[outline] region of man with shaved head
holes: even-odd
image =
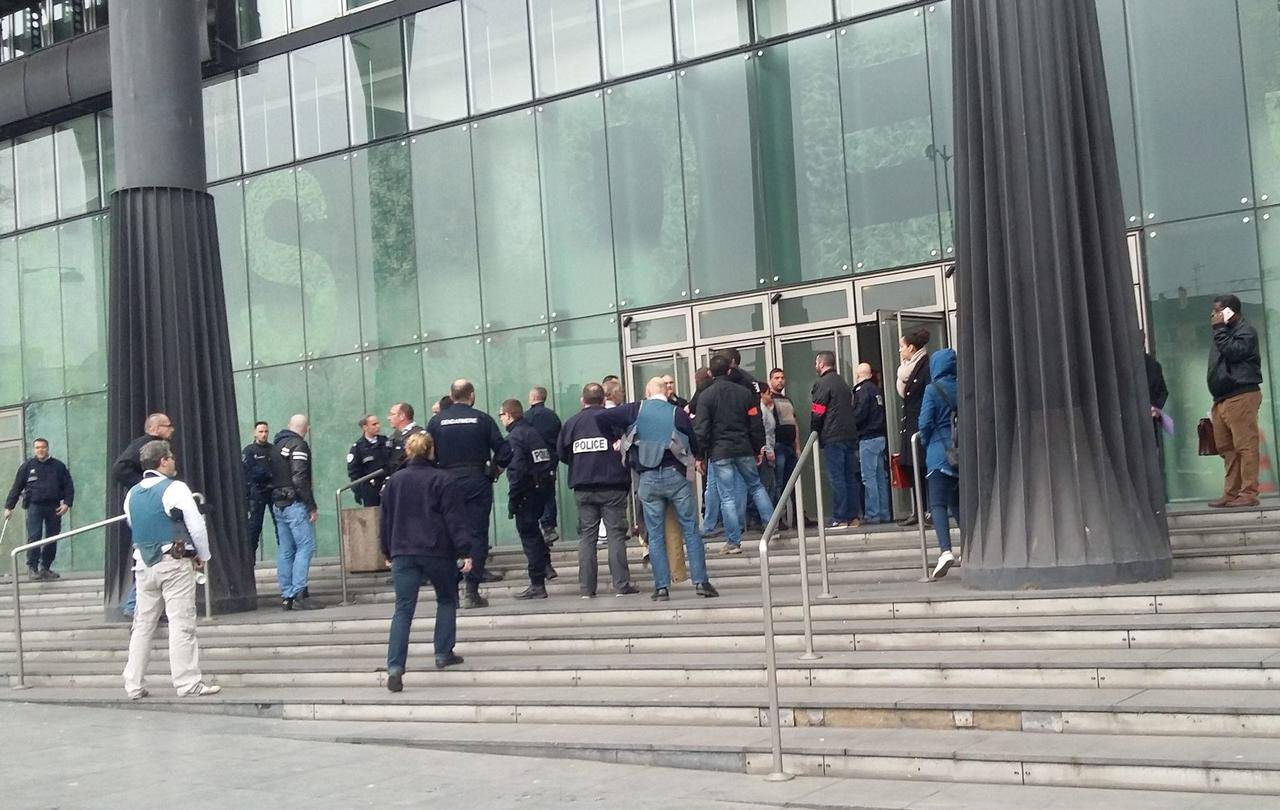
[[[511,451],[492,417],[474,407],[476,396],[474,385],[466,379],[454,380],[450,390],[451,405],[432,418],[426,429],[434,441],[436,465],[453,476],[463,495],[466,523],[472,533],[472,540],[467,543],[455,540],[456,545],[477,549],[488,549],[489,519],[493,503],[493,484],[503,468],[511,463]],[[466,588],[462,604],[463,608],[487,607],[487,600],[479,594],[479,586],[484,577],[487,554],[473,554],[471,570],[466,573]]]
[[[273,514],[277,529],[277,575],[284,610],[314,610],[320,607],[311,602],[308,588],[310,563],[316,547],[314,526],[318,513],[313,491],[311,449],[305,439],[309,429],[308,416],[296,413],[290,419],[287,427],[276,435],[271,456]]]
[[[144,473],[140,460],[140,452],[142,447],[149,442],[158,440],[171,441],[176,429],[171,419],[165,413],[157,412],[148,415],[144,423],[144,434],[132,440],[114,461],[111,470],[112,476],[125,493],[142,480]],[[136,588],[132,585],[120,609],[126,617],[133,617],[136,601]],[[126,526],[124,540],[129,540]]]
[[[886,444],[886,420],[883,394],[873,380],[874,372],[869,364],[863,363],[858,366],[855,373],[855,384],[852,395],[853,412],[858,438],[859,463],[864,490],[863,524],[887,523],[890,519],[890,494],[887,469]]]

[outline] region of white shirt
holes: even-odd
[[[207,561],[211,558],[205,521],[189,488],[184,482],[175,479],[162,495],[162,507],[168,512],[175,508],[180,509],[183,515],[184,522],[200,560]],[[144,476],[140,485],[145,489],[149,489],[168,479],[161,473],[155,470],[144,471]],[[129,516],[130,499],[132,494],[132,488],[125,497],[124,508],[127,523],[132,526]],[[134,557],[137,562],[145,565],[140,552],[135,548]]]

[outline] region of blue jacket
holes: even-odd
[[[569,466],[569,485],[574,491],[627,490],[631,482],[630,475],[620,454],[614,448],[614,443],[621,437],[621,431],[606,428],[599,417],[607,411],[602,405],[590,405],[570,417],[564,424],[558,438],[558,454],[560,461]]]
[[[926,387],[919,418],[919,429],[926,454],[926,467],[929,474],[939,470],[954,477],[959,473],[947,463],[946,452],[952,441],[952,408],[935,387],[941,387],[954,403],[958,404],[958,394],[956,374],[956,352],[950,348],[933,353],[930,358],[931,383]]]
[[[428,461],[415,459],[389,477],[382,493],[380,520],[380,541],[383,554],[389,559],[402,555],[422,555],[452,559],[463,555],[481,560],[488,538],[471,532],[467,522],[464,491],[456,482],[455,476],[434,466]]]

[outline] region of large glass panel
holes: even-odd
[[[529,35],[525,0],[464,0],[465,25],[467,34],[467,53],[471,86],[472,111],[478,113],[524,102],[531,98]]]
[[[312,449],[312,470],[320,515],[317,522],[317,537],[320,554],[337,554],[337,537],[333,493],[347,483],[346,464],[347,450],[359,434],[357,423],[365,412],[362,368],[364,364],[360,355],[347,355],[308,363],[307,384],[311,433],[309,439]],[[347,496],[346,504],[352,504],[351,496]]]
[[[933,154],[933,130],[930,113],[929,80],[923,20],[911,11],[852,25],[840,39],[840,70],[849,204],[855,273],[919,263],[940,256],[937,192]]]
[[[938,296],[936,278],[931,276],[892,280],[864,286],[861,290],[861,310],[865,313],[872,313],[878,311],[892,311],[932,309],[942,306]]]
[[[342,15],[342,5],[341,0],[290,0],[291,10],[291,28],[295,30],[315,25]]]
[[[355,238],[350,155],[341,155],[303,165],[297,171],[299,234],[305,324],[306,350],[313,357],[324,357],[360,350],[360,292],[356,269]]]
[[[76,496],[74,506],[68,516],[70,527],[80,527],[105,519],[107,468],[107,398],[104,392],[66,399],[67,445],[53,451],[66,462],[74,481]],[[69,556],[73,570],[102,570],[105,543],[104,530],[96,530],[66,546],[73,553]]]
[[[0,405],[16,404],[23,399],[22,330],[20,311],[18,252],[18,240],[14,238],[0,240],[0,288],[10,292],[0,297]]]
[[[546,251],[548,294],[552,319],[564,319],[607,312],[615,307],[613,244],[610,217],[609,181],[601,94],[597,91],[541,107],[537,126]]]
[[[1212,404],[1206,385],[1206,359],[1212,336],[1209,318],[1213,296],[1230,291],[1242,300],[1244,317],[1258,330],[1260,344],[1267,347],[1269,326],[1263,306],[1257,234],[1251,215],[1229,214],[1205,219],[1165,225],[1147,230],[1147,265],[1152,335],[1157,359],[1161,362],[1170,394],[1166,409],[1178,430],[1165,440],[1164,463],[1169,500],[1204,499],[1222,494],[1223,466],[1219,458],[1198,456],[1195,425]],[[1262,418],[1261,472],[1264,488],[1275,487],[1274,428],[1271,418]],[[1270,376],[1264,373],[1262,414],[1271,414]]]
[[[726,59],[680,70],[680,111],[686,211],[693,297],[706,297],[755,289],[765,270],[756,265],[766,250],[757,248],[757,239],[763,240],[763,228],[758,227],[750,107],[754,73],[754,62],[735,55]]]
[[[14,172],[13,149],[11,142],[0,143],[0,233],[6,233],[16,229],[16,202]]]
[[[1141,220],[1132,92],[1125,10],[1123,0],[1097,2],[1097,10],[1112,122],[1120,174],[1126,224],[1130,228],[1137,227]],[[934,48],[933,33],[930,29],[930,48]]]
[[[831,22],[832,18],[832,4],[827,0],[755,0],[756,37],[760,39],[782,35]]]
[[[954,213],[953,192],[954,187],[953,100],[951,10],[951,2],[942,2],[928,6],[926,18],[926,32],[928,43],[928,58],[932,119],[932,143],[926,156],[933,164],[938,193],[941,239],[944,256],[954,256]]]
[[[601,0],[600,7],[606,72],[607,78],[615,78],[669,64],[673,62],[671,8],[669,0]]]
[[[853,317],[849,311],[848,296],[845,290],[833,290],[831,291],[784,298],[778,302],[776,312],[779,327],[790,327],[846,319]]]
[[[301,361],[305,353],[304,346],[298,215],[294,172],[291,168],[245,180],[245,223],[250,299],[255,304],[250,308],[255,365],[267,365]]]
[[[531,385],[541,385],[550,388],[552,381],[548,327],[543,326],[497,333],[485,336],[486,369],[491,412],[496,419],[502,401],[511,397],[525,403]],[[505,474],[497,482],[494,492],[495,514],[493,524],[496,543],[502,545],[519,544],[513,521],[508,516],[508,483]]]
[[[1134,93],[1143,202],[1147,221],[1172,220],[1238,209],[1250,203],[1253,197],[1238,21],[1234,3],[1206,3],[1201,0],[1131,0],[1127,3],[1134,75]]]
[[[84,32],[83,0],[53,0],[45,7],[46,19],[46,29],[51,35],[50,39],[43,44],[47,45],[67,40],[76,34]],[[79,15],[78,19],[72,8],[72,1],[78,6]]]
[[[620,307],[638,308],[689,298],[688,253],[676,84],[672,73],[639,80],[606,90],[607,133],[613,234],[615,240],[617,291]]]
[[[361,292],[360,305],[362,341],[364,346],[394,346],[420,340],[418,300],[419,296],[414,239],[413,188],[408,144],[402,141],[385,144],[352,155],[352,163],[357,260]]]
[[[537,95],[542,96],[558,94],[600,81],[600,60],[595,0],[539,0],[530,5],[533,36],[533,49]]]
[[[416,130],[467,116],[467,93],[461,3],[454,2],[423,11],[406,20],[404,33],[407,52],[410,129]]]
[[[482,410],[488,410],[485,364],[484,338],[477,336],[433,342],[424,345],[422,354],[425,394],[424,413],[430,413],[430,405],[449,393],[452,382],[461,378],[471,380],[476,388],[476,407]]]
[[[244,171],[251,172],[290,162],[294,159],[294,151],[288,63],[286,55],[281,55],[242,69],[239,73],[239,87]]]
[[[234,73],[206,84],[203,91],[204,136],[207,180],[212,181],[236,176],[241,173],[241,151],[237,88]]]
[[[911,2],[911,0],[836,0],[838,14],[841,19],[859,16]]]
[[[406,131],[404,70],[400,23],[394,22],[347,36],[346,41],[352,144],[364,143]]]
[[[107,236],[102,217],[87,217],[59,226],[61,299],[62,303],[65,380],[67,393],[76,394],[106,390],[106,275],[102,262],[101,240]]]
[[[245,235],[243,184],[239,181],[209,187],[209,192],[214,200],[217,223],[220,258],[233,368],[242,369],[252,367],[248,280]]]
[[[750,41],[750,34],[748,0],[674,0],[676,20],[677,50],[680,60],[688,60],[723,50],[735,48]]]
[[[757,63],[759,149],[770,268],[767,281],[791,283],[839,275],[850,271],[850,243],[846,234],[848,222],[840,109],[840,91],[834,34],[829,32],[766,49]]]
[[[290,53],[296,152],[299,159],[348,148],[350,142],[348,134],[346,89],[341,40],[332,39]]]
[[[690,341],[688,322],[684,313],[669,316],[633,319],[629,326],[629,347],[634,350]]]
[[[718,305],[713,308],[696,313],[699,340],[703,341],[724,336],[742,334],[764,330],[764,304],[757,302],[730,306]]]
[[[306,380],[306,364],[292,363],[258,370],[254,372],[254,384],[255,398],[254,419],[268,421],[273,434],[287,426],[289,418],[295,414],[308,414],[308,404]]]
[[[104,200],[109,199],[110,194],[116,189],[115,178],[114,142],[113,116],[111,109],[98,113],[99,150],[102,178],[101,182]]]
[[[241,446],[246,445],[252,440],[253,427],[255,422],[254,414],[253,377],[253,371],[243,371],[233,373],[233,378],[238,420],[238,435]],[[272,424],[268,427],[277,427]]]
[[[18,237],[19,270],[20,274],[23,372],[24,390],[27,398],[34,399],[62,396],[65,392],[60,274],[57,227],[49,227]]]
[[[24,428],[26,439],[27,453],[35,439],[44,438],[49,442],[51,454],[63,458],[67,458],[67,432],[65,399],[60,398],[31,403],[26,407]]]
[[[546,320],[546,286],[544,268],[542,223],[535,127],[532,110],[521,110],[473,125],[474,168],[482,297],[486,328],[498,329],[531,324]]]
[[[420,313],[420,333],[424,339],[451,337],[480,331],[482,322],[470,134],[467,124],[420,135],[411,140],[413,199]]]
[[[26,228],[56,219],[57,215],[55,166],[54,159],[54,138],[51,130],[46,129],[16,139],[14,149],[18,206],[18,228]]]
[[[364,355],[364,392],[368,410],[384,418],[392,404],[398,402],[407,402],[415,408],[415,421],[425,425],[430,415],[430,402],[424,402],[423,367],[420,346],[413,346],[380,351]]]
[[[1268,339],[1264,348],[1264,379],[1273,379],[1280,368],[1280,206],[1258,211],[1257,222],[1260,252],[1263,300],[1265,304],[1265,322]],[[1274,418],[1276,427],[1280,427],[1280,403],[1272,399],[1272,413],[1261,414],[1260,419],[1266,424],[1265,419]],[[1258,313],[1250,313],[1248,317],[1255,322],[1260,318]]]
[[[59,216],[64,218],[101,208],[101,196],[99,187],[98,136],[96,121],[94,115],[87,115],[59,125],[55,129],[55,151],[57,163]]]
[[[244,44],[281,35],[287,32],[288,26],[287,0],[237,0],[240,44]]]
[[[1280,201],[1280,5],[1268,0],[1239,0],[1239,9],[1253,164],[1253,171],[1256,194],[1261,204],[1274,204]]]

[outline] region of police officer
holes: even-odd
[[[545,405],[548,394],[546,387],[536,386],[529,391],[529,406],[522,417],[535,428],[552,454],[552,477],[558,463],[557,452],[558,439],[562,426],[561,420],[555,412]],[[540,528],[547,545],[552,546],[559,538],[557,527],[558,520],[556,499],[554,493],[547,501],[544,512],[539,521]]]
[[[290,418],[288,428],[276,434],[271,455],[273,513],[277,531],[277,573],[284,610],[312,610],[320,608],[309,600],[309,567],[316,548],[314,526],[318,513],[312,486],[311,450],[305,438],[310,426],[306,415],[296,414]]]
[[[501,405],[500,418],[508,433],[511,457],[507,470],[509,485],[508,513],[515,521],[527,562],[530,586],[514,597],[521,600],[547,598],[545,584],[550,563],[550,552],[539,525],[548,498],[553,497],[555,488],[553,454],[536,428],[525,418],[522,404],[517,399],[507,399]]]
[[[406,402],[398,402],[389,408],[388,420],[393,430],[388,443],[388,451],[387,472],[388,476],[403,467],[406,462],[405,443],[410,435],[424,431],[423,427],[414,422],[414,407]]]
[[[488,601],[479,595],[479,584],[484,579],[489,531],[489,518],[493,503],[493,483],[502,468],[510,463],[511,451],[492,418],[474,407],[475,387],[469,380],[457,379],[451,386],[451,405],[432,418],[426,429],[436,444],[436,465],[454,475],[465,497],[467,525],[473,533],[471,548],[485,548],[485,554],[473,554],[471,571],[467,572],[463,608],[487,607]]]
[[[4,517],[9,519],[21,495],[26,512],[27,542],[35,542],[45,537],[51,537],[61,533],[61,518],[72,506],[74,499],[74,485],[69,472],[63,463],[50,455],[48,440],[38,437],[33,443],[34,456],[19,467],[5,502]],[[56,556],[57,542],[26,551],[29,580],[48,580],[61,578],[50,568]]]
[[[265,515],[270,506],[271,498],[271,482],[270,459],[272,445],[269,439],[269,427],[266,421],[256,421],[254,432],[254,440],[242,450],[242,461],[246,484],[246,497],[248,508],[247,525],[250,543],[255,556],[260,545]]]
[[[372,473],[386,470],[390,457],[390,445],[387,437],[380,434],[380,422],[374,414],[366,414],[358,423],[363,435],[351,446],[347,455],[347,471],[349,481],[355,481]],[[353,494],[361,505],[367,507],[379,506],[381,502],[380,491],[385,480],[384,475],[375,477],[354,487]]]

